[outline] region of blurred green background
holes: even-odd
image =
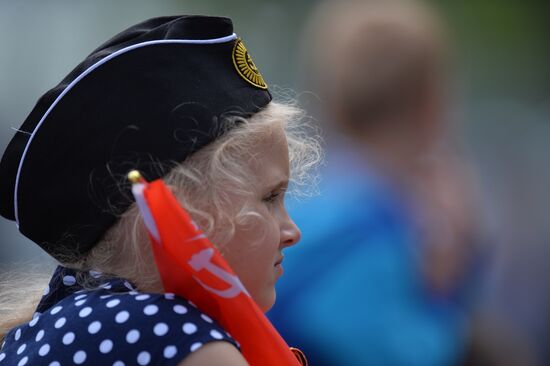
[[[548,20],[550,4],[544,1],[434,0],[433,5],[441,11],[448,25],[455,48],[457,117],[462,126],[456,130],[464,141],[464,150],[480,175],[484,201],[497,247],[483,297],[483,307],[490,313],[510,320],[544,363],[550,364],[550,355],[545,346],[550,338],[550,265],[550,109],[550,26]],[[57,83],[94,48],[122,29],[150,17],[175,14],[204,14],[229,16],[234,20],[236,34],[242,36],[268,84],[302,92],[302,69],[299,65],[300,36],[309,14],[317,1],[264,0],[202,1],[163,0],[86,1],[80,0],[18,1],[0,0],[0,147],[3,151],[17,128],[27,116],[39,96]],[[0,269],[25,266],[34,263],[54,264],[35,245],[19,235],[13,223],[0,219]]]

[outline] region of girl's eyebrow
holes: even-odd
[[[269,190],[272,191],[283,189],[285,189],[288,187],[289,181],[288,179],[283,179],[277,183],[271,186],[270,186]]]

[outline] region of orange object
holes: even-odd
[[[143,181],[133,184],[133,192],[149,232],[156,263],[166,292],[172,292],[196,304],[202,311],[216,320],[240,345],[244,357],[250,365],[281,366],[291,365],[298,366],[302,364],[297,358],[248,293],[220,253],[193,222],[191,218],[164,184],[161,179],[148,183]]]

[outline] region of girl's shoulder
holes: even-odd
[[[71,293],[46,309],[39,307],[40,312],[28,323],[14,329],[7,334],[5,343],[0,352],[0,365],[44,365],[83,364],[92,360],[94,364],[117,365],[176,365],[189,354],[212,341],[227,341],[237,346],[236,342],[212,319],[189,301],[171,294],[144,293],[131,290],[123,292],[113,292],[118,284],[108,282],[99,288],[92,290],[81,290]]]

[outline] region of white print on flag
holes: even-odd
[[[232,298],[237,296],[242,293],[250,296],[237,276],[229,273],[210,261],[214,254],[214,248],[208,248],[202,250],[196,254],[194,254],[188,263],[197,272],[203,269],[208,271],[215,276],[227,283],[230,287],[225,290],[218,290],[207,285],[194,275],[193,278],[207,290],[223,298]]]

